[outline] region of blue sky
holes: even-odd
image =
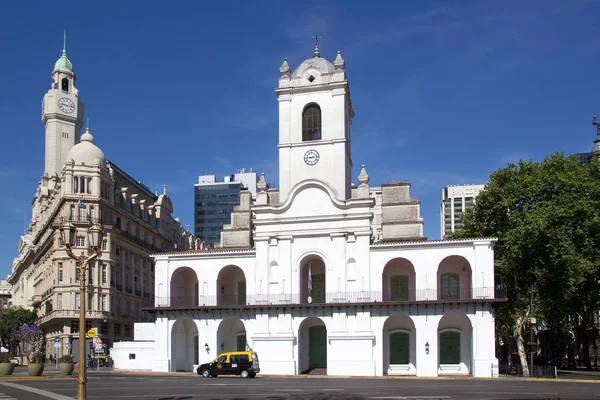
[[[439,238],[439,196],[443,185],[485,183],[491,171],[522,159],[539,160],[556,151],[571,153],[590,151],[595,135],[591,114],[600,112],[600,46],[599,1],[471,1],[439,2],[419,1],[375,2],[353,1],[287,2],[259,0],[207,2],[121,1],[83,2],[3,2],[0,6],[0,72],[4,94],[0,98],[1,139],[0,154],[0,183],[4,188],[0,217],[0,278],[9,273],[30,211],[30,203],[44,166],[44,128],[41,122],[41,101],[50,84],[53,65],[60,55],[63,28],[67,30],[67,52],[77,75],[77,83],[96,143],[111,160],[155,191],[167,184],[176,212],[184,224],[193,226],[193,186],[200,174],[213,173],[222,177],[243,168],[265,172],[268,181],[277,186],[278,105],[274,91],[284,56],[293,68],[312,54],[314,32],[319,32],[321,55],[332,60],[339,49],[344,57],[356,115],[352,127],[354,182],[364,162],[373,186],[394,180],[412,182],[412,195],[421,200],[427,238]]]

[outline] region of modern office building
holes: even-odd
[[[252,169],[248,172],[243,169],[234,174],[226,177],[221,181],[218,181],[215,175],[201,175],[197,184],[195,184],[194,209],[194,234],[209,247],[213,247],[216,243],[220,242],[220,235],[221,231],[225,225],[230,223],[230,219],[231,213],[235,207],[240,205],[240,193],[245,190],[252,194],[256,194],[257,184],[258,178],[256,173]]]
[[[441,238],[446,239],[450,233],[461,229],[461,214],[467,210],[473,207],[476,197],[486,185],[458,185],[444,187],[441,194],[440,211],[440,220]]]
[[[190,249],[199,243],[172,215],[173,207],[165,186],[162,195],[156,194],[107,159],[88,129],[80,136],[84,115],[80,93],[75,86],[76,76],[71,62],[64,51],[52,70],[52,83],[42,102],[42,121],[45,126],[45,166],[44,173],[32,201],[32,214],[27,233],[20,238],[19,255],[13,260],[12,273],[7,279],[12,288],[13,305],[37,310],[38,324],[45,331],[47,340],[46,348],[58,355],[77,351],[78,331],[96,328],[103,341],[109,348],[113,342],[133,338],[133,321],[149,321],[151,316],[141,308],[155,303],[154,263],[150,256],[153,252]],[[88,265],[85,305],[86,313],[86,327],[78,326],[81,302],[79,284],[81,277],[75,261],[69,257],[61,238],[60,227],[68,222],[76,227],[76,238],[74,252],[78,255],[89,250],[88,230],[94,222],[100,225],[103,231],[99,257]],[[54,338],[60,338],[60,346],[56,349],[51,344]]]
[[[0,309],[7,307],[11,305],[12,305],[12,287],[8,281],[6,280],[0,280]]]
[[[279,189],[268,189],[263,175],[258,182],[256,196],[245,190],[221,234],[220,247],[155,254],[155,305],[147,310],[156,314],[156,322],[135,324],[136,342],[116,343],[111,352],[117,369],[193,372],[199,364],[215,359],[220,352],[251,349],[259,353],[261,374],[289,374],[314,373],[349,376],[410,375],[422,376],[457,375],[480,377],[497,376],[493,303],[505,301],[494,288],[494,238],[425,241],[419,199],[411,197],[409,182],[387,182],[372,192],[365,166],[361,167],[356,188],[351,185],[352,156],[351,129],[354,114],[344,62],[339,51],[333,62],[321,57],[316,45],[312,55],[292,71],[286,58],[280,68],[276,92],[279,115],[278,133]]]

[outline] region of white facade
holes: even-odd
[[[474,206],[476,196],[486,187],[482,184],[476,185],[466,185],[448,186],[442,189],[440,203],[440,234],[442,239],[446,238],[450,233],[461,229],[461,214]]]
[[[259,354],[262,374],[297,374],[313,371],[334,375],[378,376],[385,375],[431,376],[452,375],[493,376],[497,366],[494,341],[495,333],[492,303],[505,300],[495,298],[493,238],[446,241],[424,241],[418,200],[409,197],[409,183],[386,184],[371,191],[364,165],[358,178],[359,187],[350,187],[350,122],[353,115],[341,54],[332,63],[319,57],[317,47],[313,58],[304,61],[292,75],[286,60],[282,66],[278,95],[280,110],[280,191],[268,191],[263,176],[258,184],[259,193],[246,200],[233,212],[231,226],[221,234],[223,248],[155,254],[155,307],[147,310],[156,314],[152,371],[194,371],[196,365],[213,360],[220,352],[251,348]],[[115,346],[115,368],[136,369],[120,349]],[[227,243],[244,243],[244,234],[252,245],[236,247]]]

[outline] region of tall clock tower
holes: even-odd
[[[317,43],[314,48],[313,57],[302,62],[292,73],[286,59],[280,68],[279,86],[276,90],[279,103],[279,193],[281,202],[285,201],[291,189],[300,182],[311,179],[317,179],[330,187],[338,199],[345,200],[350,198],[352,163],[350,141],[350,127],[354,113],[350,99],[349,88],[345,72],[345,64],[339,51],[333,63],[321,57]]]
[[[44,176],[49,177],[60,175],[70,149],[79,142],[81,129],[83,125],[84,115],[84,108],[79,96],[78,91],[74,85],[76,78],[72,64],[67,57],[66,50],[63,46],[62,55],[55,64],[52,74],[52,85],[49,91],[45,94],[42,104],[42,121],[45,126],[45,161]]]

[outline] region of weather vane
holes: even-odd
[[[315,45],[318,46],[318,40],[323,37],[318,36],[318,33],[316,33],[314,34],[316,35],[311,38],[315,40]]]

